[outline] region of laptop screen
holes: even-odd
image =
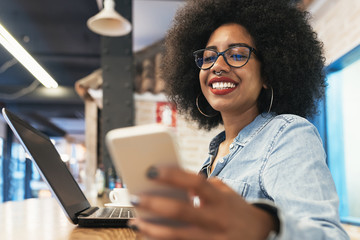
[[[54,194],[71,220],[75,223],[77,223],[76,214],[90,206],[90,205],[77,183],[71,174],[54,146],[48,137],[25,122],[7,110],[3,110],[6,116],[4,116],[17,137],[27,151],[30,155],[37,166],[40,173],[46,181]]]

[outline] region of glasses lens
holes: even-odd
[[[207,49],[205,50],[200,50],[195,52],[194,54],[196,63],[199,68],[204,69],[210,68],[216,60],[217,58],[217,52],[211,50],[207,50]]]
[[[240,67],[246,64],[250,56],[250,50],[248,49],[250,48],[238,46],[240,47],[236,47],[230,48],[226,51],[225,56],[227,60],[228,64],[234,67]]]

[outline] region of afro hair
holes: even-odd
[[[169,30],[165,39],[165,49],[162,67],[163,78],[165,79],[166,93],[171,101],[175,103],[179,111],[198,123],[199,127],[209,130],[223,123],[220,113],[213,117],[206,117],[199,112],[195,103],[201,91],[199,80],[199,70],[196,65],[192,53],[197,50],[205,47],[212,32],[220,26],[227,23],[236,23],[246,28],[254,41],[261,63],[261,73],[266,85],[273,89],[273,102],[271,110],[277,114],[294,114],[304,117],[309,117],[316,113],[316,101],[323,97],[325,87],[323,47],[309,23],[309,13],[300,10],[288,0],[278,0],[274,1],[262,0],[192,0],[186,2],[185,6],[177,12],[172,26]],[[270,104],[271,93],[263,88],[258,99],[258,108],[260,113],[267,112]],[[211,108],[203,96],[201,105],[208,113]]]

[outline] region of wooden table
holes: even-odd
[[[124,228],[81,228],[70,223],[55,199],[49,198],[44,198],[40,199],[30,199],[18,202],[8,202],[0,204],[0,240],[80,240],[84,239],[89,240],[112,240],[116,239],[123,240],[144,240],[130,229]],[[358,226],[344,225],[345,229],[349,233],[351,240],[360,240],[360,231]]]
[[[56,200],[52,198],[44,198],[42,199],[30,199],[18,202],[8,202],[0,204],[0,239],[5,240],[58,240],[71,240],[75,239],[98,240],[116,239],[125,240],[138,240],[143,239],[130,229],[126,228],[81,228],[69,222]]]

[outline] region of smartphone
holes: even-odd
[[[106,135],[106,143],[111,157],[117,173],[121,176],[128,190],[131,195],[147,194],[158,195],[170,198],[174,198],[183,201],[189,201],[187,193],[180,189],[173,188],[169,186],[160,184],[147,178],[146,174],[149,168],[153,166],[158,166],[165,165],[169,166],[180,167],[179,160],[179,155],[174,134],[170,128],[160,125],[150,124],[116,129],[109,131]],[[181,223],[167,219],[163,219],[146,212],[137,211],[138,215],[144,219],[161,224],[176,225],[184,225]]]

